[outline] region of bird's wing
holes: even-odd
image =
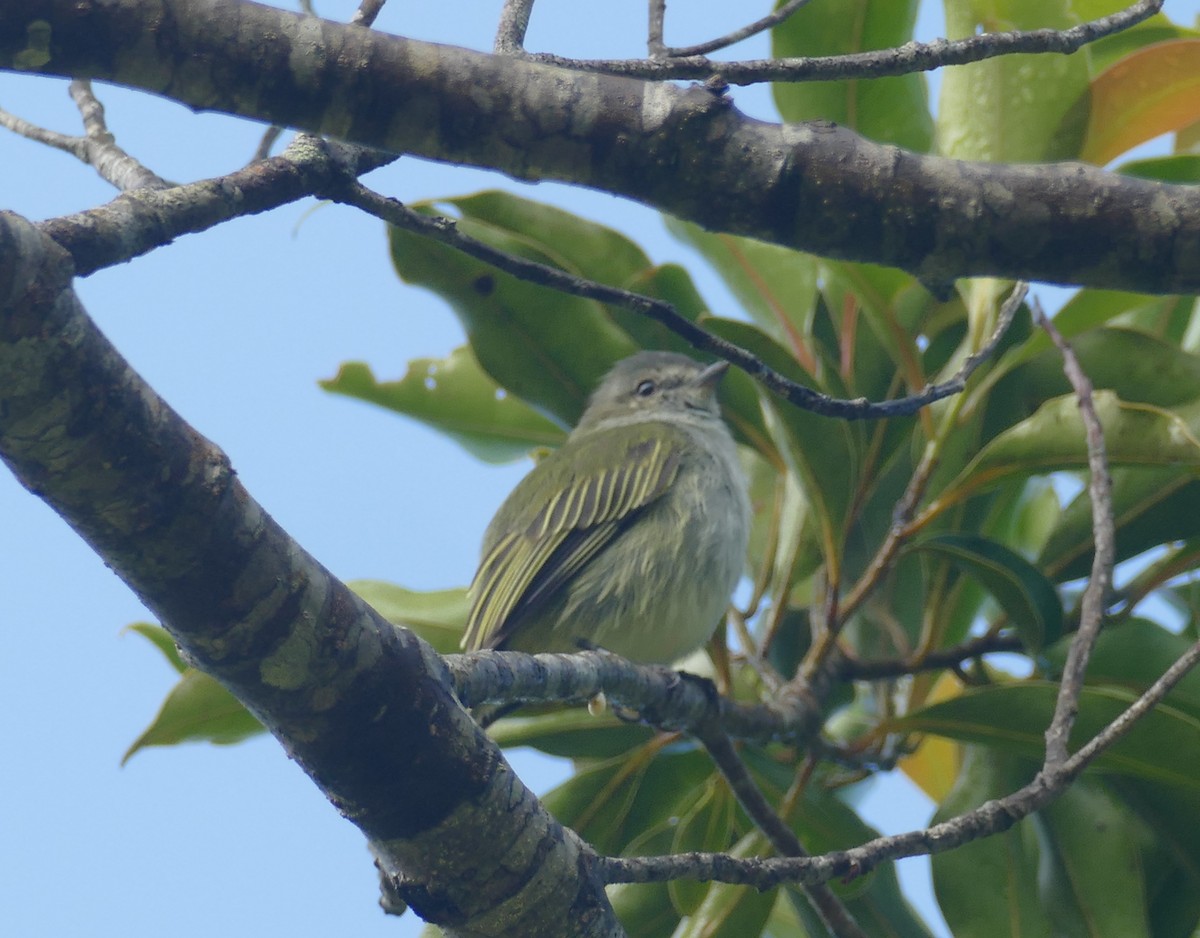
[[[617,536],[636,515],[664,493],[675,479],[686,437],[669,427],[656,424],[596,432],[572,445],[572,452],[558,451],[541,462],[509,498],[521,508],[506,512],[507,504],[501,508],[486,537],[484,555],[470,591],[471,607],[462,647],[472,650],[499,646],[523,617],[551,596]],[[520,486],[556,493],[543,504],[520,497]],[[578,464],[592,467],[586,474],[576,471]]]

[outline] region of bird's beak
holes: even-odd
[[[714,392],[717,385],[730,367],[729,361],[720,360],[707,366],[696,376],[695,383],[698,387]]]

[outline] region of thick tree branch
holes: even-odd
[[[322,191],[334,178],[365,173],[392,160],[390,155],[359,148],[332,147],[307,136],[299,136],[280,156],[258,161],[228,175],[163,190],[142,189],[122,194],[110,203],[72,215],[52,218],[38,224],[40,229],[71,254],[77,275],[83,276],[146,253],[186,234],[201,232],[230,219],[266,211]]]
[[[87,318],[71,288],[72,268],[68,255],[21,218],[0,216],[0,456],[21,482],[53,507],[158,616],[192,662],[224,683],[262,720],[341,812],[365,832],[384,871],[393,877],[403,899],[450,934],[491,935],[621,935],[583,844],[549,816],[453,697],[440,657],[408,631],[390,626],[293,542],[242,487],[223,453],[184,423],[129,367]]]
[[[1155,292],[1200,291],[1200,191],[1121,177],[1082,165],[986,165],[919,155],[870,143],[847,130],[824,124],[778,126],[748,119],[709,90],[564,70],[516,59],[408,40],[234,0],[32,0],[0,7],[0,68],[109,80],[165,94],[189,106],[252,117],[401,153],[493,168],[519,178],[563,180],[624,195],[713,229],[748,235],[824,255],[898,266],[935,285],[970,275],[991,275]]]

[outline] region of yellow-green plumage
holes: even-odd
[[[686,357],[667,353],[643,353],[618,364],[598,390],[580,423],[563,447],[540,462],[507,499],[485,534],[482,560],[471,589],[472,603],[463,645],[470,649],[498,647],[529,651],[575,651],[583,640],[635,660],[670,662],[702,645],[717,624],[742,568],[749,522],[749,507],[733,441],[719,416],[713,391],[722,369],[705,369]],[[720,506],[719,519],[709,508]]]

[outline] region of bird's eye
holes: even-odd
[[[637,395],[641,397],[648,397],[655,393],[657,387],[654,381],[647,379],[638,383],[635,390]]]

